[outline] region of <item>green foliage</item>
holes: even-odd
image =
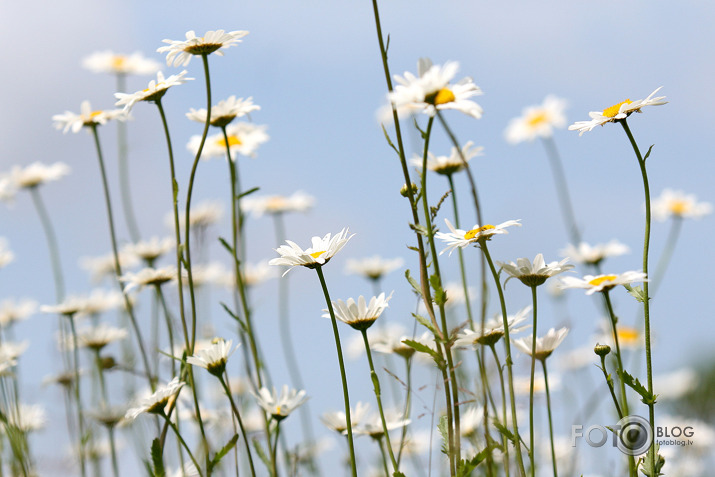
[[[233,248],[227,241],[227,240],[222,237],[218,237],[219,242],[223,245],[224,248],[228,251],[231,256],[234,256],[234,252]]]
[[[440,433],[442,440],[441,452],[446,455],[449,455],[449,430],[448,432],[449,423],[446,415],[441,416],[437,427]]]
[[[503,425],[496,419],[494,419],[493,422],[494,425],[501,434],[505,437],[511,442],[516,445],[516,439],[513,433]]]
[[[386,140],[388,144],[398,155],[399,156],[400,154],[398,150],[392,141],[389,135],[384,126],[381,123],[381,127]]]
[[[240,199],[253,193],[254,193],[261,189],[258,187],[254,187],[237,195],[236,198],[239,199]]]
[[[252,442],[254,448],[257,454],[268,470],[271,470],[271,465],[270,460],[268,456],[265,452],[261,444],[257,439],[253,439]]]
[[[405,272],[405,277],[412,287],[414,292],[419,296],[422,296],[422,293],[421,288],[418,282],[412,277],[409,269],[408,268]]]
[[[651,298],[646,296],[645,291],[639,286],[633,287],[625,283],[624,286],[630,295],[634,297],[638,302],[645,303],[646,299],[650,300]]]
[[[638,379],[632,376],[624,370],[625,371],[619,372],[619,376],[622,381],[628,386],[638,393],[642,398],[641,400],[644,404],[649,405],[655,404],[657,396],[658,395],[654,395],[643,386]]]
[[[418,352],[421,352],[430,355],[433,359],[438,367],[442,369],[444,365],[444,362],[441,355],[434,350],[428,346],[419,342],[412,340],[405,339],[401,342],[414,349]]]
[[[244,332],[248,332],[248,329],[246,324],[233,312],[231,310],[224,302],[220,302],[220,303],[223,308],[240,326]]]
[[[641,472],[648,477],[657,477],[664,474],[661,471],[665,463],[665,459],[658,453],[660,445],[656,444],[650,448],[646,455],[639,460],[639,465],[641,465]],[[655,454],[655,467],[653,467],[653,461],[652,457],[654,452]]]
[[[477,466],[486,459],[487,455],[491,452],[492,448],[488,447],[484,449],[471,459],[467,460],[463,459],[459,461],[457,468],[457,477],[469,477]]]
[[[428,329],[434,334],[437,335],[439,334],[430,321],[426,318],[420,315],[413,313],[412,312],[412,316],[422,325]]]
[[[154,477],[164,477],[166,474],[163,462],[162,453],[162,449],[160,441],[157,437],[152,441],[151,450],[151,461],[152,459],[151,475]]]
[[[643,162],[645,162],[648,158],[649,157],[654,146],[655,145],[651,145],[643,158]]]
[[[434,302],[439,306],[443,305],[447,300],[447,295],[441,284],[441,278],[435,274],[429,277],[429,281],[431,286],[434,291]]]
[[[210,474],[214,468],[218,465],[220,461],[236,444],[239,438],[238,434],[235,434],[224,447],[217,452],[208,464],[208,473]]]

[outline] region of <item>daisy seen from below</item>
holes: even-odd
[[[228,146],[234,161],[237,154],[250,157],[255,157],[258,147],[269,140],[269,135],[265,132],[267,128],[265,125],[256,125],[252,123],[240,122],[231,124],[226,127],[226,135],[228,138]],[[227,145],[223,133],[207,136],[201,155],[201,159],[209,159],[215,157],[225,157]],[[195,135],[190,138],[186,148],[195,155],[198,151],[201,143],[202,135]]]
[[[158,70],[156,80],[151,80],[145,89],[132,93],[123,93],[119,92],[114,94],[117,101],[114,106],[123,106],[125,111],[131,110],[135,103],[143,101],[152,102],[157,102],[164,96],[170,87],[183,84],[188,81],[194,78],[186,78],[187,71],[185,70],[177,74],[171,75],[166,79],[162,72]]]
[[[148,397],[139,400],[136,407],[130,408],[125,415],[125,419],[130,421],[135,419],[142,413],[158,414],[163,415],[165,406],[174,395],[186,384],[180,381],[178,377],[174,377],[167,385],[159,388],[152,394]]]
[[[496,263],[509,275],[507,282],[512,278],[518,278],[524,285],[532,287],[542,285],[548,278],[570,270],[574,268],[574,265],[566,264],[568,257],[559,262],[554,261],[548,264],[545,263],[542,254],[537,254],[533,262],[526,258],[518,258],[516,263],[512,262],[506,263],[497,261]]]
[[[461,148],[461,152],[455,147],[451,147],[451,152],[449,156],[436,156],[428,151],[427,166],[428,170],[435,172],[439,174],[449,176],[464,169],[463,157],[464,161],[468,161],[477,156],[483,155],[484,147],[474,147],[473,141],[469,141]],[[415,166],[421,169],[423,161],[422,157],[414,157],[411,162]]]
[[[109,50],[95,52],[86,57],[82,61],[82,66],[87,69],[95,73],[107,73],[121,75],[148,75],[153,74],[160,69],[160,65],[157,61],[146,57],[138,51],[128,55],[127,54],[115,53]]]
[[[646,99],[633,101],[628,99],[607,108],[602,111],[589,112],[590,121],[578,121],[567,128],[570,130],[578,130],[580,135],[595,128],[597,126],[601,126],[610,122],[616,122],[625,119],[635,112],[642,112],[641,109],[646,106],[654,106],[667,104],[667,101],[663,101],[666,96],[653,97],[663,87],[659,87],[649,95]]]
[[[147,267],[137,272],[128,272],[119,277],[119,281],[126,283],[124,291],[126,292],[136,287],[142,288],[148,285],[156,285],[158,286],[173,280],[177,280],[177,270],[175,266],[166,266],[168,267],[156,268]]]
[[[652,214],[655,219],[661,221],[665,221],[671,217],[676,218],[690,218],[699,219],[712,213],[712,204],[705,202],[698,202],[694,194],[685,194],[684,192],[667,188],[661,194],[658,198],[652,200],[651,205]]]
[[[242,117],[248,115],[251,111],[261,110],[260,106],[253,104],[253,97],[237,99],[234,95],[211,107],[211,118],[210,125],[216,127],[222,127],[227,125],[233,121],[233,119]],[[185,115],[191,120],[202,124],[206,123],[207,110],[204,108],[197,110],[191,108],[189,112]]]
[[[227,33],[223,30],[208,31],[201,37],[197,37],[194,31],[191,30],[185,33],[186,40],[176,40],[164,39],[163,42],[169,45],[157,48],[158,53],[167,53],[167,65],[182,66],[187,66],[193,55],[199,55],[204,56],[215,52],[218,56],[223,56],[221,49],[227,48],[240,42],[242,38],[248,34],[248,31],[232,31]]]
[[[380,414],[374,414],[364,419],[360,425],[354,425],[353,430],[356,435],[367,435],[375,439],[382,439],[385,435],[385,427],[388,431],[404,427],[410,424],[411,420],[404,418],[403,412],[398,410],[386,410],[384,414],[385,424],[384,428]]]
[[[400,257],[392,259],[384,259],[378,255],[374,255],[363,259],[347,259],[345,269],[346,273],[351,273],[360,275],[371,280],[378,280],[383,276],[403,266],[404,260]]]
[[[176,243],[174,237],[166,237],[162,238],[156,237],[152,237],[152,238],[134,243],[129,243],[124,246],[122,252],[133,255],[141,259],[148,264],[151,264],[166,253],[173,249]]]
[[[480,327],[475,330],[466,329],[459,333],[454,343],[454,347],[475,347],[478,345],[486,345],[491,346],[497,343],[505,334],[504,322],[500,315],[485,321],[483,329]],[[519,332],[525,329],[530,325],[515,327],[525,321],[533,306],[529,305],[513,315],[507,316],[507,324],[510,334]]]
[[[5,299],[0,304],[0,328],[6,328],[20,321],[23,321],[36,312],[38,305],[36,301],[28,299],[24,299],[17,301],[10,299]]]
[[[11,170],[8,176],[12,184],[18,188],[32,188],[40,185],[46,182],[56,181],[70,172],[69,166],[62,162],[58,162],[48,165],[39,162],[35,162],[25,167],[14,166]]]
[[[341,434],[347,430],[347,423],[346,416],[344,411],[330,411],[321,415],[320,419],[327,428]],[[351,409],[350,413],[353,426],[356,426],[365,418],[370,409],[369,403],[358,402],[355,407]]]
[[[302,191],[297,191],[290,196],[275,195],[259,196],[249,196],[241,201],[241,207],[244,211],[249,212],[255,217],[260,217],[265,214],[278,214],[290,212],[304,212],[312,208],[316,202],[314,197]]]
[[[378,297],[373,296],[368,303],[362,295],[358,298],[357,302],[351,297],[345,302],[342,300],[332,301],[336,318],[349,325],[354,329],[361,331],[368,329],[377,319],[388,306],[388,303],[392,296],[392,292],[387,298],[383,292]],[[326,313],[323,317],[330,318],[330,315]]]
[[[304,250],[295,243],[289,240],[285,240],[288,245],[281,245],[276,251],[281,257],[269,260],[269,265],[287,266],[289,267],[283,275],[287,274],[294,266],[304,266],[308,268],[313,269],[320,267],[328,262],[355,234],[349,235],[349,229],[345,228],[333,236],[330,232],[323,237],[314,236],[311,240],[311,247]]]
[[[301,390],[289,389],[289,385],[284,385],[279,396],[274,387],[272,393],[265,387],[261,388],[254,396],[259,406],[272,416],[275,421],[280,421],[287,417],[291,412],[301,405],[306,402],[308,398],[306,394],[305,390]]]
[[[570,244],[564,249],[560,251],[561,255],[569,258],[576,262],[591,265],[599,265],[604,258],[623,255],[630,252],[629,247],[615,240],[611,240],[609,243],[592,245],[585,242],[581,242],[576,246]]]
[[[394,79],[397,84],[392,92],[388,96],[388,101],[395,107],[399,114],[422,113],[433,116],[440,110],[451,109],[460,111],[477,119],[481,118],[483,110],[479,105],[469,98],[483,93],[470,77],[466,77],[454,84],[450,84],[459,69],[459,63],[452,61],[441,65],[433,65],[431,59],[421,58],[418,62],[418,76],[406,71],[403,76],[395,75]]]
[[[113,327],[106,324],[101,324],[95,327],[83,330],[78,333],[79,345],[86,347],[98,352],[102,350],[106,346],[112,342],[124,339],[128,336],[128,332],[126,329]]]
[[[228,357],[238,348],[236,347],[232,349],[232,340],[226,340],[218,338],[212,341],[211,347],[204,348],[194,352],[194,355],[187,358],[187,362],[192,365],[203,367],[210,373],[215,376],[220,377],[225,370]]]
[[[467,231],[460,229],[456,229],[448,219],[444,220],[451,233],[438,232],[435,237],[446,242],[448,246],[440,252],[440,255],[447,251],[451,254],[456,248],[464,248],[470,245],[483,241],[490,240],[493,235],[498,234],[508,234],[506,228],[512,226],[521,226],[520,219],[507,221],[497,225],[492,225],[488,224],[480,227],[477,223],[472,229]]]
[[[596,276],[590,275],[586,275],[583,279],[574,277],[561,277],[561,288],[582,288],[587,290],[585,294],[590,295],[597,292],[606,291],[618,285],[629,285],[634,282],[643,282],[647,281],[646,274],[642,272],[634,271],[629,271],[616,275],[609,275],[603,274]]]
[[[95,257],[81,257],[79,261],[79,266],[90,273],[92,282],[99,282],[104,278],[110,276],[114,276],[115,272],[115,259],[114,254],[110,252],[109,254]],[[122,269],[130,268],[140,263],[135,254],[129,254],[125,251],[121,250],[118,255],[119,262]]]
[[[554,128],[564,128],[566,124],[565,110],[567,105],[566,101],[553,95],[550,95],[546,97],[541,105],[530,106],[523,109],[522,116],[512,119],[509,123],[505,131],[505,139],[510,143],[515,144],[527,141],[533,141],[536,137],[547,138],[552,137]]]
[[[564,327],[557,330],[552,327],[544,336],[536,338],[536,345],[532,353],[532,345],[533,335],[512,340],[515,346],[521,351],[530,356],[542,361],[549,357],[553,352],[563,341],[569,332],[568,328]]]
[[[125,111],[120,109],[108,110],[93,110],[89,101],[86,100],[81,103],[79,114],[68,111],[61,114],[53,115],[52,119],[57,130],[62,129],[64,134],[71,130],[73,133],[77,133],[84,127],[94,127],[105,124],[110,120],[116,119],[122,121],[129,119]]]

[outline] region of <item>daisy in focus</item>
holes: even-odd
[[[185,33],[186,40],[176,40],[164,39],[163,42],[169,44],[156,50],[160,53],[167,53],[167,65],[182,66],[187,66],[193,55],[199,55],[204,56],[215,52],[218,56],[223,56],[221,49],[227,48],[240,42],[240,39],[247,35],[249,31],[234,31],[226,33],[224,30],[208,31],[201,37],[197,37],[194,31],[192,30]]]
[[[116,119],[122,121],[127,120],[128,116],[125,111],[120,109],[110,110],[92,110],[90,102],[85,100],[81,104],[79,114],[68,111],[64,113],[55,115],[52,118],[56,129],[62,129],[64,134],[71,130],[74,133],[79,132],[82,127],[94,127],[105,124],[110,120]]]
[[[576,262],[591,265],[599,265],[604,258],[623,255],[630,252],[629,247],[615,240],[612,240],[605,244],[597,244],[592,246],[585,242],[581,242],[576,246],[570,244],[564,249],[559,252],[563,257],[568,257]]]
[[[283,385],[280,397],[274,387],[272,393],[265,387],[261,388],[254,396],[259,406],[272,416],[275,421],[280,421],[287,417],[294,410],[301,405],[306,402],[308,398],[304,389],[299,391],[293,389],[289,389],[288,385]]]
[[[287,245],[283,245],[276,249],[280,256],[269,261],[269,265],[290,266],[283,275],[287,274],[294,266],[304,266],[311,269],[320,267],[328,262],[355,234],[348,236],[349,231],[347,227],[333,237],[330,233],[321,238],[317,236],[312,237],[311,242],[311,247],[304,250],[292,241],[286,240]]]
[[[449,176],[464,169],[464,163],[477,156],[483,155],[484,147],[474,147],[473,141],[468,141],[461,149],[461,153],[456,147],[452,147],[451,152],[449,156],[436,156],[428,151],[427,166],[428,170],[435,172],[439,174]],[[412,159],[411,163],[419,169],[421,169],[423,160],[420,156]],[[462,160],[463,156],[464,162]]]
[[[521,351],[530,356],[542,361],[549,357],[553,352],[563,341],[569,332],[568,328],[564,327],[557,330],[552,328],[542,337],[536,337],[536,346],[532,353],[532,345],[533,335],[512,340],[513,344]]]
[[[454,84],[450,84],[459,68],[458,62],[448,62],[441,66],[432,64],[431,60],[422,57],[418,62],[418,76],[406,71],[403,76],[395,75],[394,78],[397,84],[394,89],[388,96],[388,100],[396,109],[400,115],[414,113],[423,113],[433,117],[440,110],[453,109],[478,119],[482,116],[483,108],[469,98],[482,94],[480,87],[476,86],[471,78],[467,77]]]
[[[392,296],[392,292],[389,296],[385,297],[385,293],[381,293],[378,297],[373,296],[368,303],[362,295],[358,298],[357,303],[353,298],[349,298],[346,302],[339,300],[332,302],[334,309],[336,318],[352,327],[354,329],[361,331],[368,329],[377,319],[388,306],[388,303]],[[330,314],[326,314],[322,317],[330,318]]]
[[[510,143],[515,144],[527,141],[533,141],[536,137],[547,138],[552,137],[554,128],[562,128],[566,126],[566,117],[564,112],[567,105],[566,101],[553,95],[548,95],[541,105],[530,106],[523,109],[521,117],[512,119],[509,123],[505,131],[505,139]]]
[[[152,394],[148,397],[139,400],[136,407],[129,409],[125,415],[125,419],[130,421],[136,419],[141,413],[160,414],[164,414],[164,409],[170,400],[186,383],[179,381],[179,377],[174,377],[166,386],[160,387]]]
[[[235,119],[248,115],[252,111],[261,110],[260,106],[253,104],[252,96],[246,99],[231,96],[212,106],[210,125],[216,127],[222,127],[227,125]],[[197,110],[192,108],[186,115],[190,120],[204,124],[206,122],[207,110],[204,108]]]
[[[123,93],[119,92],[114,94],[118,101],[115,104],[115,106],[124,106],[124,111],[129,111],[133,107],[135,103],[142,101],[155,102],[160,100],[166,93],[170,87],[183,84],[188,81],[194,78],[186,78],[187,71],[185,70],[178,74],[172,75],[167,78],[165,78],[162,72],[158,71],[156,80],[151,80],[145,89],[132,93]]]
[[[707,202],[698,202],[694,194],[686,194],[682,191],[669,189],[664,189],[659,197],[651,201],[651,209],[654,219],[661,221],[665,221],[671,217],[676,218],[690,218],[699,219],[712,213],[712,205]]]
[[[483,328],[479,327],[475,330],[466,329],[459,333],[454,343],[454,347],[475,347],[478,345],[484,345],[491,346],[497,343],[505,334],[504,323],[501,316],[496,316],[486,321]],[[526,320],[533,306],[529,305],[513,315],[507,316],[507,324],[510,335],[521,331],[531,325],[515,327]]]
[[[315,198],[301,191],[297,191],[290,196],[275,195],[265,196],[256,196],[252,195],[247,197],[241,201],[241,207],[244,211],[249,212],[255,217],[259,217],[265,214],[280,214],[290,212],[305,212],[314,206]]]
[[[44,183],[58,180],[69,173],[70,169],[68,165],[62,162],[58,162],[48,165],[39,162],[35,162],[25,167],[14,166],[11,170],[8,177],[15,188],[32,188],[40,185]]]
[[[597,126],[601,126],[609,122],[614,122],[625,119],[633,113],[638,111],[640,114],[642,108],[646,106],[654,106],[666,104],[665,96],[653,97],[663,87],[659,87],[649,95],[646,99],[633,101],[628,99],[607,108],[600,112],[598,111],[589,113],[591,121],[578,121],[567,128],[570,130],[578,130],[580,135],[595,128]]]
[[[210,347],[196,351],[193,356],[187,357],[187,363],[205,368],[214,376],[220,377],[225,370],[228,357],[238,348],[236,347],[232,349],[232,340],[215,339]]]
[[[119,75],[127,75],[131,74],[140,75],[148,75],[153,74],[159,70],[160,65],[157,61],[145,57],[141,52],[136,52],[129,55],[116,53],[109,50],[97,51],[86,57],[82,61],[82,66],[87,69],[95,73],[107,73]]]
[[[435,237],[446,242],[448,245],[440,254],[440,255],[447,251],[451,253],[457,248],[464,248],[470,245],[475,244],[483,240],[490,240],[493,235],[498,234],[508,234],[506,228],[512,226],[521,226],[520,219],[507,221],[497,225],[492,225],[488,224],[483,226],[475,225],[471,230],[467,231],[455,228],[447,218],[445,222],[452,233],[438,232]]]
[[[542,254],[537,254],[533,262],[526,258],[518,258],[516,263],[512,262],[506,263],[497,261],[496,263],[509,275],[505,283],[512,278],[517,278],[528,287],[537,286],[544,283],[546,279],[561,273],[571,270],[574,266],[566,263],[568,258],[556,263],[556,261],[546,264]]]
[[[583,279],[574,277],[561,277],[561,288],[583,288],[587,290],[585,294],[590,295],[597,292],[606,291],[618,285],[629,285],[635,282],[643,282],[647,281],[646,274],[642,272],[634,271],[628,271],[618,275],[597,275],[599,276],[586,275]]]
[[[226,128],[226,135],[228,138],[228,146],[234,161],[237,154],[250,157],[255,157],[258,147],[269,140],[269,135],[265,132],[267,128],[265,125],[256,125],[252,123],[240,122],[239,123],[231,124]],[[225,157],[227,146],[225,136],[221,133],[219,134],[211,135],[206,138],[201,154],[201,158],[208,159],[215,157]],[[195,135],[190,138],[186,148],[195,155],[198,152],[201,141],[202,135]]]

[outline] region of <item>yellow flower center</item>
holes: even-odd
[[[540,111],[533,114],[527,119],[527,123],[530,127],[534,128],[546,122],[547,122],[547,117],[546,112]]]
[[[621,344],[633,344],[638,342],[639,338],[639,333],[637,329],[628,327],[621,327],[617,330],[619,341],[620,339]]]
[[[122,55],[118,55],[113,57],[111,64],[113,69],[119,71],[123,70],[126,62],[126,57]]]
[[[316,259],[321,255],[324,253],[326,253],[326,251],[317,251],[319,252],[314,252],[310,254],[311,257],[315,259]]]
[[[437,105],[449,103],[455,101],[456,98],[454,94],[450,89],[446,88],[441,88],[436,94],[433,101],[433,105]]]
[[[619,112],[621,106],[625,104],[630,104],[633,102],[629,99],[624,100],[626,101],[621,102],[603,110],[603,116],[611,118],[615,117]]]
[[[615,280],[618,277],[615,275],[606,275],[604,276],[598,277],[591,280],[588,283],[594,286],[598,286],[604,283],[602,282]]]
[[[265,207],[269,210],[280,210],[286,207],[286,202],[284,198],[280,196],[273,196],[268,199]]]
[[[97,111],[92,111],[89,116],[91,120],[92,119],[93,119],[101,114],[102,114],[103,111],[99,110]]]
[[[279,405],[278,407],[277,405],[274,413],[276,415],[281,415],[282,413],[282,406]]]
[[[464,239],[466,240],[470,240],[474,238],[483,231],[495,229],[495,226],[487,224],[483,226],[476,229],[473,229],[469,231],[464,235]]]
[[[242,145],[242,143],[238,137],[234,135],[230,135],[232,136],[228,136],[228,143],[229,147]],[[226,141],[222,138],[218,140],[217,139],[216,144],[219,146],[225,147],[226,145]]]
[[[675,200],[670,204],[669,208],[671,212],[675,215],[683,215],[687,210],[688,206],[686,202],[682,200]]]

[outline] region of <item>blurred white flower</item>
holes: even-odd
[[[284,385],[279,396],[274,387],[272,394],[268,389],[264,387],[259,390],[257,394],[253,394],[258,404],[262,408],[277,421],[284,419],[294,410],[301,405],[306,402],[308,398],[304,390],[289,389],[288,385]]]
[[[246,36],[250,32],[246,31],[232,31],[227,33],[223,30],[208,31],[201,37],[197,37],[194,31],[192,30],[185,33],[186,40],[176,40],[164,39],[163,42],[169,44],[156,49],[160,53],[167,53],[167,65],[182,66],[187,66],[193,55],[207,55],[212,53],[216,53],[216,55],[223,56],[221,49],[227,48],[240,42],[242,37]]]
[[[468,141],[461,149],[461,156],[459,150],[455,147],[451,147],[451,152],[449,156],[436,156],[428,151],[427,165],[427,169],[436,173],[449,176],[464,169],[464,162],[461,160],[463,155],[464,161],[468,161],[477,156],[483,155],[483,147],[474,147],[473,141]],[[411,164],[421,170],[423,161],[422,157],[416,156],[411,160]]]
[[[347,273],[352,273],[357,274],[372,280],[378,280],[384,275],[403,266],[404,260],[400,257],[392,259],[384,259],[378,255],[374,255],[363,259],[347,259],[345,269]]]
[[[37,404],[32,405],[23,403],[19,403],[17,407],[17,412],[8,412],[6,416],[7,418],[7,425],[18,429],[24,432],[30,432],[43,429],[47,421],[45,408],[41,405]]]
[[[187,358],[187,363],[196,366],[202,367],[206,369],[215,376],[221,377],[226,367],[226,363],[229,356],[238,348],[236,347],[232,349],[232,340],[225,340],[218,338],[213,341],[211,346],[194,352],[194,355]]]
[[[567,105],[566,101],[553,95],[550,95],[546,97],[541,105],[530,106],[523,109],[522,116],[512,119],[509,123],[505,131],[505,137],[508,142],[514,144],[526,141],[533,141],[536,137],[547,138],[552,137],[554,128],[564,128],[566,124],[565,110]]]
[[[157,238],[159,237],[153,237],[147,240],[142,240],[136,243],[129,243],[123,246],[122,252],[129,255],[134,255],[139,258],[150,264],[175,247],[175,239],[171,237]]]
[[[698,202],[694,194],[686,194],[681,191],[669,189],[664,189],[660,196],[651,200],[651,210],[653,218],[660,221],[665,221],[671,217],[676,218],[693,218],[698,219],[704,216],[712,213],[712,204],[705,202]]]
[[[575,262],[593,265],[598,265],[604,258],[622,255],[630,252],[629,247],[615,240],[612,240],[605,244],[597,244],[592,246],[585,242],[580,242],[577,247],[570,243],[565,249],[559,251],[561,255],[569,258]]]
[[[476,330],[466,329],[460,332],[457,337],[453,346],[458,347],[475,347],[478,345],[493,345],[503,337],[505,333],[504,323],[501,314],[485,321],[483,330],[480,324],[475,324]],[[530,304],[516,313],[517,314],[507,316],[507,324],[510,334],[519,332],[531,325],[516,327],[527,319],[532,308]]]
[[[36,301],[28,299],[24,299],[17,301],[13,299],[7,299],[0,302],[0,327],[4,328],[26,319],[31,315],[35,313],[38,307],[38,303]]]
[[[177,280],[177,271],[175,266],[166,266],[168,267],[156,268],[147,267],[136,273],[132,272],[128,272],[119,277],[119,281],[126,283],[124,290],[126,292],[136,287],[142,288],[149,285],[161,285],[173,280]]]
[[[211,118],[210,125],[217,127],[221,127],[225,126],[235,119],[248,115],[252,111],[261,110],[260,106],[254,105],[252,96],[246,99],[232,96],[211,106]],[[207,111],[204,107],[198,110],[191,108],[189,112],[185,115],[191,120],[204,124],[206,120]]]
[[[159,70],[160,65],[157,61],[146,57],[138,51],[128,55],[113,52],[109,50],[95,52],[89,55],[82,60],[82,66],[87,69],[95,73],[107,73],[121,75],[147,75],[152,74]]]
[[[80,258],[79,263],[80,267],[89,272],[92,281],[96,283],[107,277],[113,277],[115,274],[115,258],[113,252],[108,254],[96,257],[84,257]],[[120,251],[118,255],[120,266],[123,270],[129,268],[136,266],[140,263],[136,255],[127,253],[126,251]]]
[[[84,346],[93,350],[99,351],[112,342],[124,339],[128,336],[128,330],[121,328],[117,328],[103,323],[97,326],[79,331],[78,334],[78,341],[80,346]]]
[[[144,413],[163,414],[165,406],[169,401],[186,383],[179,381],[179,377],[175,377],[165,386],[161,386],[152,394],[148,397],[137,400],[137,406],[130,409],[126,412],[125,419],[129,420],[133,420],[141,414]]]
[[[56,162],[50,165],[46,165],[40,162],[35,162],[25,167],[14,166],[9,173],[9,178],[16,188],[32,188],[40,185],[46,182],[55,181],[68,174],[70,170],[69,166],[62,162]]]
[[[557,330],[553,328],[549,329],[545,336],[540,337],[536,337],[536,345],[533,351],[532,346],[533,334],[525,337],[512,339],[513,344],[521,351],[532,357],[532,351],[535,358],[542,361],[549,357],[558,346],[563,342],[569,331],[565,326]]]
[[[0,236],[0,268],[2,268],[14,260],[14,254],[9,248],[7,240]]]
[[[330,411],[322,414],[320,418],[324,425],[329,429],[337,432],[341,434],[347,430],[347,423],[345,411]],[[358,425],[365,417],[369,411],[370,407],[368,403],[358,402],[355,407],[350,409],[351,424],[353,428]]]
[[[606,291],[618,285],[623,285],[630,284],[634,282],[642,282],[647,281],[645,272],[628,271],[621,274],[615,275],[612,274],[608,275],[603,274],[598,276],[586,275],[583,279],[569,276],[561,277],[561,288],[583,288],[587,290],[585,294],[590,295],[597,292]]]
[[[265,214],[280,214],[290,212],[304,212],[312,208],[315,202],[315,198],[301,191],[298,191],[290,196],[273,195],[267,196],[258,196],[250,195],[241,200],[241,207],[244,211],[252,213],[254,217],[259,217]]]
[[[110,120],[116,119],[122,121],[128,119],[126,112],[120,109],[110,110],[92,110],[90,102],[85,100],[81,104],[80,113],[78,114],[68,111],[64,113],[55,115],[52,118],[56,129],[62,129],[64,134],[71,130],[73,133],[77,133],[84,127],[94,127],[105,124]]]
[[[255,157],[258,147],[269,140],[269,135],[265,132],[267,128],[265,125],[256,125],[252,123],[244,122],[231,123],[226,128],[226,135],[228,138],[228,147],[231,153],[232,160],[236,159],[237,154],[250,157]],[[205,141],[201,154],[201,159],[209,159],[215,157],[226,157],[226,140],[222,133],[208,136]],[[201,135],[195,135],[190,138],[186,148],[195,155],[198,151],[201,141]]]

